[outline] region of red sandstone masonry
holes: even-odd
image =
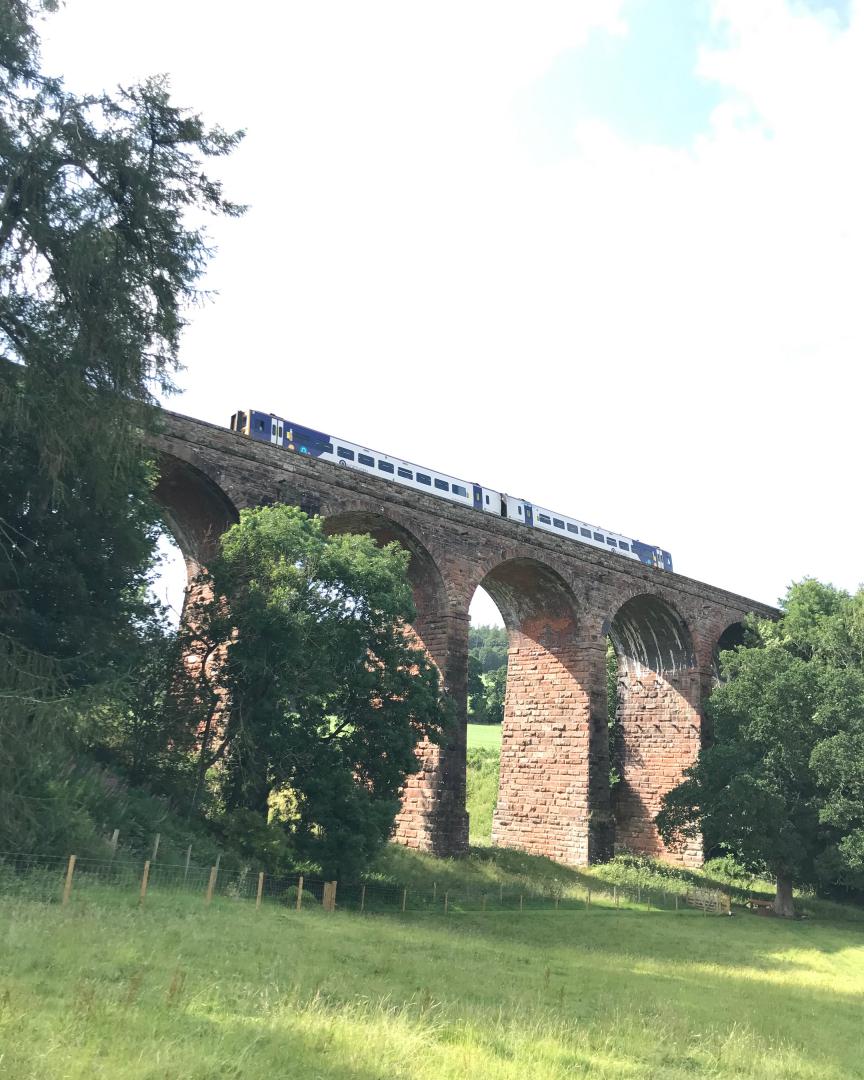
[[[678,575],[662,573],[615,555],[484,514],[372,477],[251,441],[222,428],[164,412],[164,431],[156,440],[166,478],[160,489],[176,537],[189,562],[205,560],[208,547],[242,507],[285,501],[320,515],[340,532],[349,527],[400,540],[412,552],[411,575],[418,612],[415,628],[442,672],[461,719],[448,746],[423,749],[423,769],[408,782],[395,836],[400,842],[442,854],[459,854],[467,846],[467,818],[464,808],[468,606],[478,585],[483,584],[497,601],[512,637],[502,752],[500,797],[493,828],[496,841],[578,865],[608,855],[612,846],[612,809],[609,798],[603,651],[607,629],[624,603],[645,593],[658,598],[675,611],[692,634],[695,665],[672,676],[650,672],[630,683],[622,705],[625,783],[616,797],[617,845],[666,856],[652,824],[660,798],[694,759],[702,736],[700,710],[714,647],[723,631],[752,611],[771,616],[774,609]],[[689,863],[699,859],[698,849],[675,856]]]

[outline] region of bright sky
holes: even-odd
[[[807,574],[853,590],[862,579],[861,489],[864,215],[864,0],[417,0],[218,3],[213,0],[69,0],[44,26],[44,65],[77,89],[100,89],[162,71],[170,73],[176,99],[226,127],[246,127],[249,136],[230,162],[217,164],[232,197],[251,206],[246,217],[211,227],[218,252],[207,279],[216,301],[194,312],[183,346],[185,392],[170,407],[224,425],[235,408],[252,406],[508,492],[669,549],[679,572],[771,603]],[[481,605],[473,614],[487,622],[494,609]]]

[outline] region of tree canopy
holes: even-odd
[[[670,843],[701,832],[708,847],[729,851],[754,871],[770,871],[778,881],[776,909],[782,915],[792,914],[792,885],[863,887],[864,883],[864,589],[853,595],[808,579],[790,588],[777,621],[753,620],[746,644],[721,655],[722,680],[711,695],[706,711],[712,738],[682,784],[667,795],[657,822],[661,834]]]
[[[420,766],[415,749],[421,738],[439,739],[444,731],[445,713],[437,671],[406,625],[416,616],[407,575],[408,553],[395,543],[379,548],[370,536],[324,534],[321,522],[295,508],[279,505],[241,512],[240,521],[223,536],[220,553],[198,584],[198,601],[187,611],[186,650],[199,656],[199,679],[191,689],[191,698],[208,702],[201,729],[201,776],[220,761],[221,769],[212,779],[228,812],[253,825],[249,815],[258,816],[258,826],[270,817],[297,854],[343,876],[365,862],[389,836],[406,777]],[[219,689],[208,696],[207,680]]]
[[[34,19],[40,4],[10,0],[0,7],[0,405],[4,420],[0,435],[0,839],[6,844],[37,836],[40,809],[58,802],[45,789],[55,782],[57,759],[79,717],[93,707],[95,698],[128,679],[158,616],[145,595],[160,515],[150,496],[154,475],[141,432],[155,421],[153,393],[172,388],[186,306],[199,298],[197,283],[211,254],[200,214],[239,214],[204,167],[205,160],[230,152],[241,136],[206,126],[200,118],[171,104],[165,79],[155,79],[108,94],[76,95],[41,69]]]

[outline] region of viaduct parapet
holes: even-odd
[[[465,807],[466,706],[469,606],[478,585],[494,597],[510,639],[498,799],[493,822],[493,842],[577,865],[602,860],[615,851],[632,851],[698,865],[703,854],[696,841],[682,852],[666,852],[653,823],[662,797],[695,759],[706,733],[701,706],[710,689],[718,651],[740,640],[741,620],[749,613],[775,615],[774,609],[723,590],[399,486],[390,482],[253,441],[222,428],[165,411],[161,434],[154,439],[162,467],[157,494],[192,575],[205,563],[218,537],[245,508],[281,502],[321,516],[329,532],[368,532],[381,543],[396,540],[411,553],[410,573],[418,615],[414,629],[441,671],[460,720],[446,747],[421,746],[422,768],[406,785],[394,838],[404,844],[448,856],[467,851],[468,823]],[[606,656],[607,637],[615,645],[619,668],[615,766],[621,780],[610,789]]]

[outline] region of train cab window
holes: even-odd
[[[564,521],[561,519],[553,518],[553,525],[558,528],[563,530],[565,527]]]
[[[616,547],[617,546],[616,541],[615,539],[611,537],[607,537],[606,539],[606,543],[612,547]]]
[[[362,453],[358,453],[358,459],[359,463],[369,467],[374,467],[375,463],[374,458],[368,455]]]
[[[581,536],[589,538],[591,537],[591,530],[581,526],[579,531]]]
[[[421,484],[428,486],[431,486],[431,478],[429,475],[418,472],[416,475],[416,481]]]
[[[257,425],[258,430],[263,432],[265,427],[265,422],[262,420],[258,420]]]
[[[551,524],[551,520],[549,516],[542,514],[538,514],[538,520],[542,523],[547,524]]]
[[[389,462],[379,459],[378,464],[378,469],[383,472],[392,474],[394,471],[394,466]]]
[[[630,551],[630,547],[628,543],[626,543],[623,541],[619,541],[619,545],[622,550],[626,551]]]
[[[401,467],[397,467],[397,473],[400,477],[411,480],[413,479],[413,473],[411,470]]]
[[[488,505],[490,501],[489,498],[489,494],[485,495],[485,501],[486,505]]]
[[[452,489],[453,493],[459,496],[467,497],[467,490],[462,485],[453,484]]]
[[[449,491],[449,486],[448,482],[435,478],[434,483],[435,488],[444,491]]]
[[[604,535],[595,531],[593,534],[593,539],[599,542],[604,542]]]
[[[570,523],[567,523],[567,531],[574,534],[578,534],[578,527]]]
[[[521,505],[517,507],[517,509],[518,515],[522,516],[523,510],[523,509]]]
[[[337,455],[342,458],[349,460],[354,460],[355,454],[353,450],[341,446],[337,448]]]

